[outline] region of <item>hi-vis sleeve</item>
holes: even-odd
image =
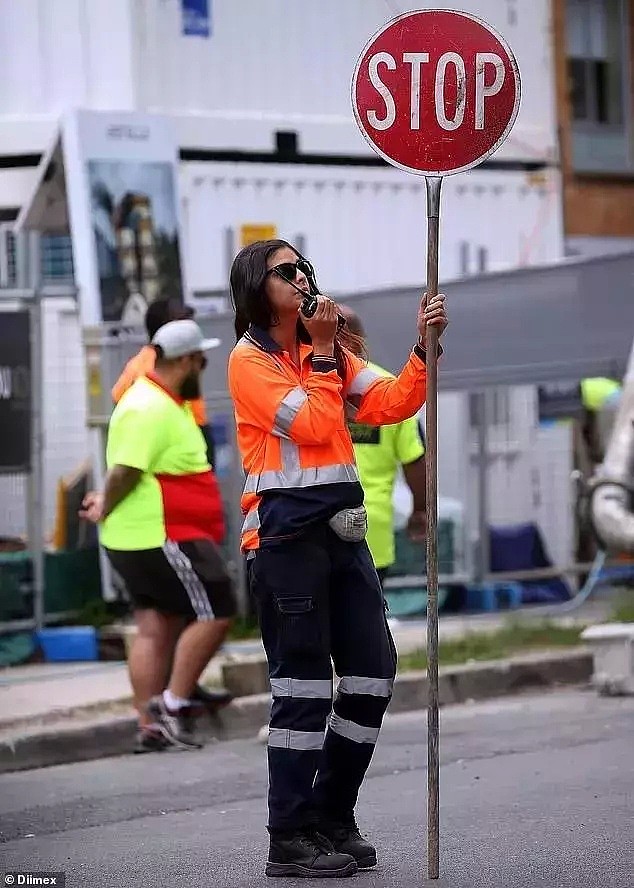
[[[249,423],[277,437],[288,439],[300,445],[323,444],[330,440],[337,429],[341,429],[345,424],[341,380],[334,369],[328,372],[310,372],[301,385],[292,382],[277,361],[271,355],[246,346],[233,349],[229,361],[228,374],[229,390],[234,403],[238,422]]]
[[[350,420],[371,425],[389,425],[401,422],[416,414],[424,404],[426,395],[426,370],[424,360],[413,350],[398,377],[386,377],[378,374],[361,360],[350,353],[346,354],[349,369],[344,396],[346,417]]]
[[[156,351],[150,346],[144,346],[137,355],[133,356],[126,364],[121,374],[113,387],[111,393],[114,404],[118,403],[121,398],[137,379],[154,370],[156,358]]]
[[[130,388],[139,375],[133,363],[137,359],[131,359],[125,367],[121,374],[114,385],[111,392],[112,399],[115,404],[119,402],[124,393]]]

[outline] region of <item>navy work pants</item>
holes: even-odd
[[[385,711],[391,697],[396,669],[396,651],[386,619],[383,593],[366,543],[342,542],[326,524],[298,540],[259,550],[248,563],[250,591],[255,599],[269,670],[273,698],[268,741],[269,786],[269,831],[299,830],[320,822],[351,822],[359,790],[373,753]],[[332,662],[340,682],[332,705]]]

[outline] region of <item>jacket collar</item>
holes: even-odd
[[[283,351],[281,347],[268,333],[268,332],[255,325],[251,324],[248,329],[246,336],[263,350],[269,353],[279,353]]]
[[[264,330],[252,324],[245,335],[249,340],[268,353],[273,354],[280,354],[284,351],[280,345]],[[314,351],[311,345],[299,342],[299,353],[302,361]]]

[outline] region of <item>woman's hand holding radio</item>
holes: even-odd
[[[336,305],[332,300],[323,295],[316,295],[318,304],[314,313],[310,318],[299,312],[303,323],[311,338],[315,355],[334,355],[334,341],[338,326],[338,314]]]

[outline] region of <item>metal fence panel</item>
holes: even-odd
[[[17,289],[0,289],[0,311],[28,311],[30,318],[30,353],[22,346],[24,361],[30,372],[30,403],[28,429],[30,458],[23,443],[23,461],[29,463],[30,473],[0,477],[0,533],[5,539],[0,545],[0,630],[5,631],[42,627],[45,623],[69,615],[99,593],[99,574],[95,548],[78,550],[53,546],[57,515],[57,484],[61,477],[73,472],[86,457],[86,447],[84,365],[74,288],[70,286],[41,286],[39,241],[34,235],[16,238],[15,262]]]
[[[28,476],[21,474],[5,474],[0,476],[0,537],[24,538],[27,534],[27,484]]]

